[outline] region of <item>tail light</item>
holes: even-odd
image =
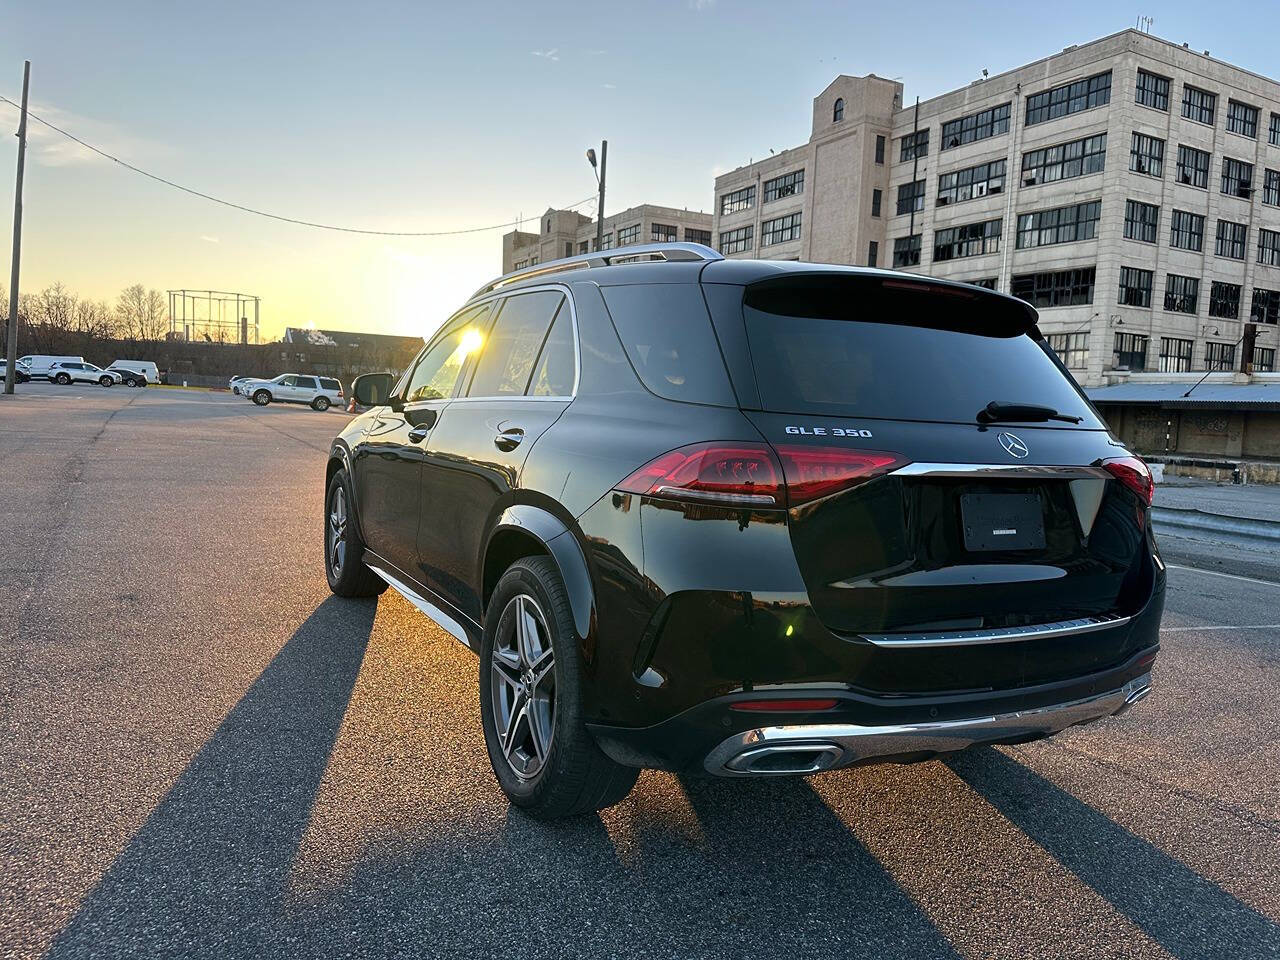
[[[1141,458],[1134,456],[1104,460],[1101,465],[1113,476],[1135,493],[1146,507],[1151,505],[1154,493],[1154,480],[1148,466]]]
[[[750,443],[701,443],[682,447],[660,456],[622,481],[616,489],[642,495],[764,508],[792,506],[815,500],[859,484],[907,461],[894,453],[813,446],[789,445],[773,447]]]
[[[836,698],[812,698],[808,699],[786,699],[741,701],[730,704],[730,709],[737,711],[785,712],[811,712],[831,709],[836,706],[837,702]]]

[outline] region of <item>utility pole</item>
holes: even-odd
[[[607,140],[602,140],[597,178],[598,182],[598,207],[596,241],[596,250],[598,251],[602,248],[603,240],[604,213],[606,182]],[[594,171],[597,165],[595,151],[588,148],[587,157]]]
[[[17,135],[19,143],[17,162],[12,250],[11,279],[9,301],[7,360],[4,393],[13,395],[16,376],[17,340],[17,322],[19,295],[20,257],[23,183],[25,158],[30,61],[25,61],[21,113]]]

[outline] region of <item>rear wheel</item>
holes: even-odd
[[[618,803],[631,791],[640,770],[618,764],[602,752],[586,728],[582,715],[581,668],[569,598],[554,562],[546,557],[531,557],[515,562],[500,579],[488,606],[480,658],[480,697],[482,725],[492,767],[508,800],[540,819],[552,819],[591,812]]]
[[[69,385],[71,382],[71,378],[69,374],[65,373],[58,373],[55,377],[55,382],[61,385]]]
[[[330,405],[330,401],[325,397],[321,396],[314,399],[311,405],[315,410],[322,412],[326,411]]]
[[[332,592],[342,597],[369,597],[381,594],[388,584],[362,562],[364,546],[351,516],[351,502],[345,469],[340,469],[331,480],[326,497],[325,526],[325,558],[327,579]]]
[[[255,392],[252,398],[254,403],[260,406],[265,406],[271,402],[271,395],[267,390],[263,389]]]

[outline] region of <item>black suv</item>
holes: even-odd
[[[589,811],[620,801],[644,766],[729,776],[804,774],[862,762],[921,760],[978,743],[1021,743],[1124,710],[1149,692],[1166,577],[1150,525],[1151,473],[1107,428],[1044,340],[1028,303],[978,287],[881,270],[727,259],[699,244],[637,246],[539,265],[490,282],[442,327],[395,385],[383,374],[356,379],[356,399],[375,404],[333,441],[326,477],[326,557],[329,586],[340,596],[370,596],[390,585],[479,655],[480,711],[489,754],[500,785],[512,802],[544,818]]]

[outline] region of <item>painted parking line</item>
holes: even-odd
[[[1166,563],[1167,568],[1185,570],[1228,579],[1271,587],[1280,588],[1280,582],[1218,572],[1196,567],[1170,563]]]
[[[1280,624],[1259,624],[1255,625],[1210,625],[1196,626],[1160,627],[1160,633],[1185,632],[1200,632],[1210,630],[1254,630],[1265,629],[1280,630]]]

